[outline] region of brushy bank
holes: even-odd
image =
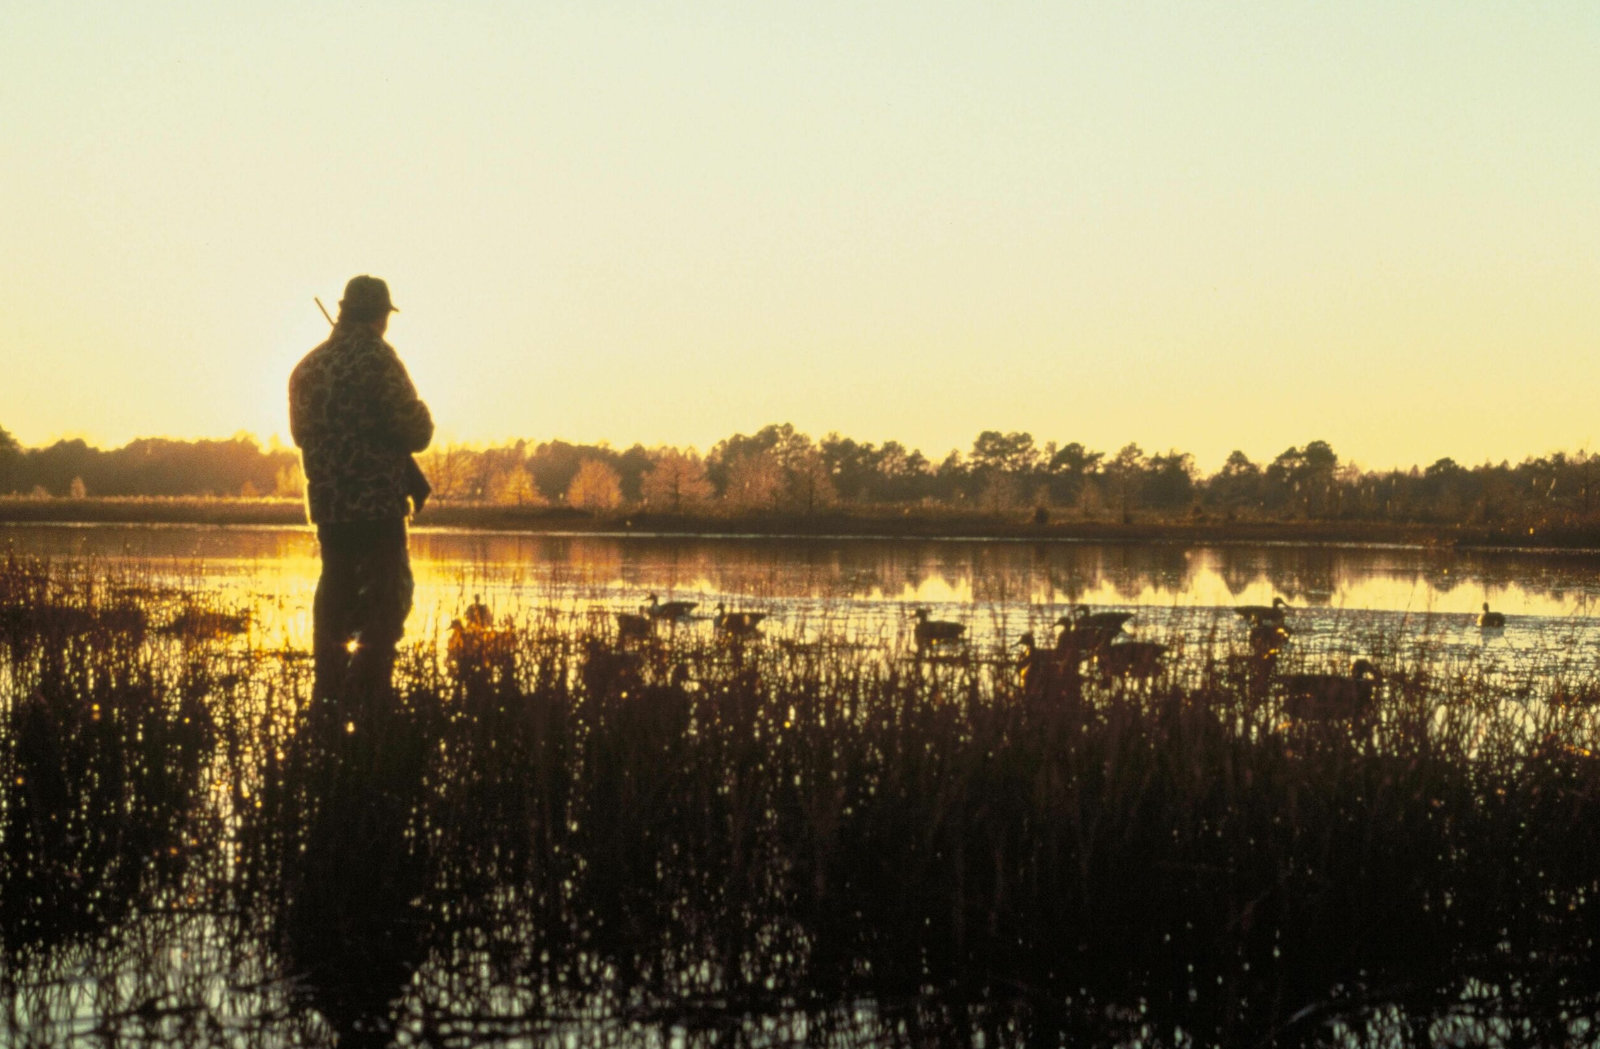
[[[740,511],[670,514],[642,510],[586,511],[568,508],[434,502],[412,522],[416,527],[619,534],[910,537],[1205,543],[1292,542],[1320,544],[1390,544],[1473,548],[1600,550],[1600,528],[1580,524],[1553,524],[1532,529],[1344,520],[1298,520],[1139,516],[1127,522],[1057,514],[1040,519],[1032,512],[995,513],[965,512],[936,507],[828,509],[812,513]],[[0,524],[162,524],[293,527],[306,525],[302,501],[278,498],[40,498],[0,495]]]
[[[1147,685],[1086,679],[1080,692],[1024,690],[1003,653],[964,652],[936,660],[855,644],[718,643],[681,636],[620,648],[611,622],[544,614],[408,654],[394,702],[306,710],[307,665],[297,653],[261,651],[206,594],[165,593],[96,567],[9,560],[0,567],[0,776],[4,821],[2,1033],[37,1045],[64,1044],[92,1029],[164,1044],[223,1044],[243,1031],[260,1040],[382,1045],[395,1035],[445,1045],[561,1035],[592,1045],[672,1035],[703,1045],[793,1041],[902,1046],[985,1037],[986,1044],[1596,1044],[1600,986],[1592,965],[1600,923],[1600,780],[1589,681],[1511,700],[1469,669],[1377,652],[1390,671],[1374,716],[1363,724],[1294,725],[1227,637],[1190,639],[1180,663]]]

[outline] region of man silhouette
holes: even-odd
[[[385,281],[364,274],[348,281],[331,336],[303,358],[291,374],[289,385],[290,430],[302,453],[309,519],[317,528],[322,567],[314,604],[314,698],[350,700],[388,694],[395,653],[412,600],[413,583],[407,549],[406,520],[427,495],[427,486],[411,455],[426,448],[433,434],[433,421],[396,352],[383,338],[394,307]]]

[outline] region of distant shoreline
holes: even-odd
[[[1488,527],[1352,521],[1230,521],[1208,518],[1119,522],[1070,518],[1035,521],[1030,513],[1001,514],[909,509],[835,509],[809,514],[782,512],[675,514],[642,511],[597,513],[562,507],[523,507],[470,504],[429,505],[414,522],[414,527],[542,533],[559,532],[629,534],[962,539],[1117,542],[1375,544],[1447,548],[1518,549],[1600,553],[1600,527],[1574,527],[1526,533]],[[294,527],[306,524],[303,505],[298,499],[62,498],[0,497],[0,524],[167,524]]]

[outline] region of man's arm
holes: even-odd
[[[403,364],[391,348],[385,354],[388,364],[379,376],[378,397],[391,435],[406,452],[419,452],[427,448],[432,438],[434,426],[429,409],[419,398]]]
[[[296,367],[291,373],[288,390],[289,422],[291,437],[297,447],[304,447],[310,431],[309,412],[302,365]]]

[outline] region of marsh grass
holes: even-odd
[[[498,624],[475,650],[428,639],[405,652],[393,700],[308,708],[309,666],[241,635],[199,628],[235,613],[204,594],[163,593],[134,575],[106,581],[100,568],[10,560],[0,566],[4,868],[0,875],[6,1037],[44,1046],[94,1034],[140,1044],[388,1043],[466,1044],[558,1036],[594,1045],[676,1038],[695,1043],[984,1044],[1594,1044],[1600,781],[1589,678],[1538,679],[1513,696],[1494,672],[1407,635],[1363,639],[1389,674],[1372,715],[1359,723],[1293,724],[1226,629],[1175,626],[1166,668],[1153,679],[1023,690],[1008,651],[967,649],[927,661],[905,639],[833,641],[848,630],[730,644],[687,630],[622,648],[609,618],[542,609]],[[1327,667],[1347,653],[1307,646],[1294,665]]]

